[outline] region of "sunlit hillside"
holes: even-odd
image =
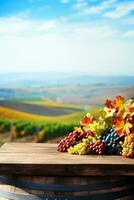
[[[14,119],[20,119],[27,120],[47,122],[58,122],[62,123],[69,122],[73,122],[71,121],[75,122],[77,121],[83,116],[84,112],[79,112],[67,115],[52,117],[36,115],[23,112],[22,112],[15,110],[3,107],[0,107],[0,118],[13,120]]]
[[[54,101],[47,101],[43,100],[45,101],[41,100],[43,101],[24,101],[27,103],[41,105],[53,107],[64,108],[69,109],[67,108],[76,109],[82,109],[82,106],[77,104],[66,104],[62,102],[58,101],[60,102],[56,101],[58,102]]]

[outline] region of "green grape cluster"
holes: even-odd
[[[72,146],[69,148],[68,149],[68,153],[73,154],[77,154],[82,155],[86,154],[86,150],[87,144],[83,142],[80,142],[80,143],[76,145],[73,147]]]
[[[101,138],[101,134],[102,135],[106,128],[106,124],[104,120],[100,118],[100,120],[98,121],[94,121],[94,122],[89,124],[89,129],[94,133],[95,133],[96,138],[100,139]]]
[[[71,154],[75,154],[82,155],[87,154],[87,146],[91,140],[93,142],[91,143],[96,143],[97,139],[96,141],[96,138],[90,135],[91,136],[86,137],[88,138],[83,138],[82,141],[83,142],[81,142],[76,145],[69,147],[67,151],[69,151],[67,152]]]

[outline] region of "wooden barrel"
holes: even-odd
[[[112,176],[106,177],[108,176],[102,176],[72,177],[74,176],[66,177],[58,177],[60,176],[55,177],[49,176],[24,176],[0,176],[0,199],[3,200],[41,200],[86,200],[90,199],[97,200],[112,200],[110,199],[134,200],[134,184],[133,177],[129,177],[123,176],[125,177]]]
[[[67,153],[61,153],[57,152],[56,148],[56,144],[26,144],[10,143],[6,144],[0,148],[0,200],[115,200],[134,200],[134,160],[125,158],[118,156],[89,156],[91,155],[83,156],[74,156]]]

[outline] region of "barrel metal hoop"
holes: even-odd
[[[89,200],[90,197],[90,200],[101,200],[99,199],[108,200],[112,200],[123,197],[130,195],[133,195],[134,198],[133,190],[134,188],[129,188],[118,192],[113,192],[98,194],[94,194],[86,196],[65,196],[67,195],[63,196],[44,196],[26,195],[12,192],[8,192],[4,190],[1,190],[0,188],[0,196],[11,200]]]
[[[120,187],[127,186],[127,187],[132,186],[134,187],[134,183],[133,180],[126,183],[126,181],[123,181],[109,182],[90,184],[82,185],[74,184],[68,185],[62,184],[43,184],[28,182],[26,182],[18,180],[11,179],[3,176],[0,176],[0,183],[11,185],[16,187],[25,189],[34,190],[42,191],[57,192],[78,192],[91,191],[95,191],[109,189],[116,187]]]

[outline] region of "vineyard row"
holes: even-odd
[[[35,122],[18,120],[12,121],[1,119],[0,120],[0,133],[2,134],[7,132],[11,132],[11,137],[14,138],[22,137],[30,135],[37,135],[39,142],[44,142],[50,139],[53,139],[62,136],[66,134],[74,129],[74,126],[76,126],[79,124],[69,123],[65,123],[59,124],[61,123],[57,123]]]

